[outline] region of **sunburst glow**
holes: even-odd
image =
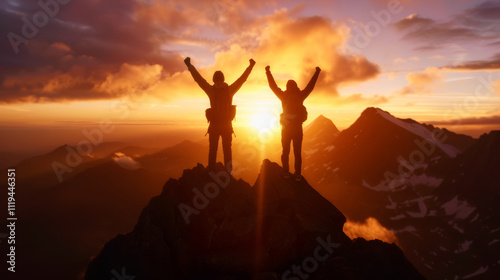
[[[251,121],[251,126],[257,130],[261,132],[264,132],[276,129],[279,125],[279,116],[276,115],[269,112],[260,112],[253,115],[252,114]]]

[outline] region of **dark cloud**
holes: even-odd
[[[493,42],[488,44],[488,46],[500,46],[500,41],[496,41],[498,42]]]
[[[487,21],[489,20],[494,21],[498,21],[500,17],[500,5],[498,1],[494,1],[490,0],[482,3],[471,9],[467,10],[465,16],[467,16],[476,20],[481,21]]]
[[[500,70],[500,53],[498,53],[488,60],[478,60],[466,62],[458,65],[447,66],[443,68],[454,70]]]
[[[415,14],[401,20],[394,24],[397,30],[404,33],[404,39],[418,42],[422,44],[415,48],[419,50],[432,50],[443,46],[450,43],[464,43],[470,40],[482,40],[485,42],[492,42],[497,41],[500,36],[500,2],[496,1],[487,1],[469,9],[465,10],[461,13],[454,16],[449,21],[438,21],[420,16]]]
[[[466,125],[500,125],[500,115],[494,115],[496,116],[480,117],[476,117],[464,118],[455,120],[443,121],[434,121],[428,122],[434,125],[455,125],[459,124]]]
[[[106,1],[71,1],[66,5],[51,6],[52,15],[47,12],[49,20],[44,24],[35,25],[37,17],[43,19],[40,12],[46,10],[35,1],[8,1],[0,6],[1,25],[0,32],[5,38],[15,33],[16,38],[24,38],[21,43],[13,45],[8,39],[0,41],[0,69],[1,93],[0,102],[36,102],[66,100],[105,99],[129,93],[125,92],[112,94],[95,90],[95,86],[105,81],[111,73],[119,72],[124,64],[142,66],[146,69],[148,65],[160,65],[166,76],[185,69],[180,54],[163,50],[162,45],[177,39],[170,33],[181,26],[166,25],[169,29],[167,33],[158,26],[140,15],[141,10],[151,8],[137,1],[129,0],[108,0]],[[166,13],[182,26],[187,21],[182,13],[170,11]]]
[[[423,18],[416,14],[413,14],[401,20],[394,24],[397,29],[401,31],[405,31],[408,29],[422,29],[427,28],[435,23],[435,21],[427,18]]]
[[[470,39],[478,39],[482,37],[482,35],[478,33],[472,28],[453,24],[452,22],[440,23],[430,19],[421,17],[417,15],[410,15],[410,16],[401,20],[394,25],[400,31],[405,33],[404,39],[411,40],[422,40],[427,43],[436,43],[434,42],[443,43],[459,40]],[[435,45],[429,44],[419,48],[423,49],[435,47]]]

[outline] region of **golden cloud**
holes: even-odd
[[[104,81],[95,85],[94,90],[107,93],[113,96],[118,96],[138,92],[145,92],[157,83],[161,76],[162,66],[158,65],[131,65],[127,63],[123,64],[118,72],[108,74]]]
[[[433,67],[429,67],[431,68],[426,68],[423,72],[417,73],[410,73],[405,76],[409,84],[403,88],[399,93],[403,95],[412,94],[426,94],[431,93],[434,88],[440,83],[444,81],[444,75],[440,69]]]
[[[361,237],[367,240],[371,240],[378,239],[385,242],[390,243],[397,242],[397,238],[394,233],[394,232],[384,227],[379,223],[377,219],[371,217],[367,219],[363,223],[359,223],[348,220],[344,225],[344,233],[352,239],[359,237]]]
[[[273,15],[265,18],[265,22],[259,21],[259,32],[253,32],[253,44],[248,44],[249,33],[244,34],[246,40],[233,40],[229,47],[216,53],[214,65],[199,70],[209,83],[214,70],[222,70],[229,83],[237,79],[247,65],[248,58],[255,58],[257,64],[248,82],[255,87],[267,87],[267,81],[265,77],[264,66],[270,65],[279,85],[284,86],[287,79],[294,79],[304,88],[314,72],[314,68],[318,66],[323,69],[315,91],[322,93],[326,93],[332,96],[337,96],[337,87],[343,83],[351,83],[364,81],[377,76],[379,72],[379,67],[362,56],[342,54],[340,50],[346,42],[350,30],[343,24],[333,22],[328,19],[321,17],[290,18],[286,10],[279,10]],[[178,85],[179,80],[185,80],[182,75],[173,75],[169,81]],[[192,84],[192,78],[187,81]]]

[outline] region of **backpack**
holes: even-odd
[[[214,108],[207,108],[205,111],[205,115],[208,123],[211,122],[216,121],[214,122],[220,121],[224,121],[224,120],[228,121],[232,121],[235,119],[236,113],[236,105],[231,105],[228,110],[229,111],[223,112],[216,111]]]
[[[236,115],[236,105],[232,105],[232,99],[228,90],[228,86],[225,82],[222,86],[213,86],[214,90],[214,94],[211,98],[211,108],[206,109],[205,114],[207,122],[229,122],[233,121]]]
[[[306,108],[303,104],[297,113],[284,113],[280,114],[280,124],[283,125],[288,125],[293,123],[300,124],[306,121],[308,117],[308,113]]]

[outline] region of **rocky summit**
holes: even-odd
[[[400,249],[394,244],[388,244],[378,240],[367,241],[360,238],[352,240],[343,233],[343,226],[346,220],[343,214],[332,204],[315,191],[304,179],[300,182],[282,177],[282,168],[277,164],[264,159],[257,181],[252,185],[232,177],[219,165],[217,171],[209,171],[199,164],[192,169],[185,170],[181,178],[168,180],[159,196],[153,197],[141,214],[133,231],[125,235],[120,234],[106,244],[98,256],[89,263],[85,276],[87,280],[110,279],[275,279],[424,279],[421,275],[407,260]]]

